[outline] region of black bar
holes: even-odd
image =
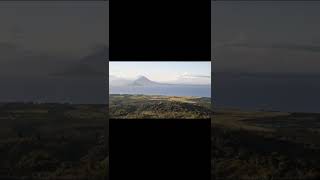
[[[184,178],[201,180],[210,179],[210,137],[211,119],[193,120],[176,120],[160,119],[128,120],[110,119],[110,179],[125,179],[130,176],[133,179],[186,179]]]
[[[211,0],[163,0],[159,1],[141,0],[110,0],[110,61],[129,60],[138,61],[166,60],[183,61],[187,60],[196,61],[201,60],[210,61],[211,41],[211,12]]]

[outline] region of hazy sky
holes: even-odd
[[[282,73],[302,73],[319,72],[320,66],[320,26],[319,22],[320,16],[320,2],[313,1],[283,1],[279,2],[273,1],[242,1],[236,2],[216,1],[212,3],[212,47],[213,53],[217,60],[215,64],[214,70],[218,72],[259,72]]]
[[[152,80],[162,82],[168,82],[175,81],[179,82],[186,81],[194,83],[203,84],[211,84],[211,62],[168,62],[162,62],[109,62],[109,75],[129,79],[134,79],[138,76],[142,75],[147,77]]]
[[[80,2],[47,1],[43,2],[21,1],[19,2],[0,2],[0,19],[1,23],[0,38],[2,43],[14,43],[26,49],[54,53],[65,53],[77,56],[87,53],[94,46],[98,44],[103,44],[107,45],[108,41],[108,37],[107,6],[107,2],[99,2],[79,1]]]
[[[106,80],[107,68],[106,59],[108,55],[109,29],[109,17],[108,2],[104,1],[32,1],[14,1],[10,2],[0,2],[0,20],[1,24],[0,33],[0,82],[1,88],[0,101],[69,101],[87,103],[105,102],[105,93],[107,86]],[[91,93],[93,96],[86,96]]]
[[[320,83],[320,26],[319,22],[320,16],[320,1],[263,1],[214,1],[212,5],[212,53],[215,58],[213,66],[213,79],[214,91],[213,96],[217,106],[228,106],[255,109],[264,109],[286,111],[313,111],[320,112]]]

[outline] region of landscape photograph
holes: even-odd
[[[107,77],[108,37],[108,2],[90,2],[16,1],[2,1],[0,5],[0,19],[2,23],[0,31],[0,84],[1,88],[0,101],[0,179],[18,180],[23,179],[81,180],[86,179],[103,180],[108,179],[109,162],[107,100],[108,96],[106,92],[108,86],[106,81]]]
[[[142,119],[146,118],[153,119],[209,119],[211,116],[211,62],[172,62],[168,61],[158,62],[115,62],[109,61],[109,117],[119,119]]]
[[[229,2],[215,1],[212,4],[212,53],[214,57],[213,68],[213,80],[214,114],[211,122],[212,126],[211,133],[211,158],[212,165],[211,171],[212,179],[249,179],[280,180],[284,179],[305,180],[320,178],[320,79],[320,47],[319,2],[290,1],[249,1]]]

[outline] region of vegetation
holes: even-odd
[[[105,134],[108,123],[106,122],[107,116],[106,105],[41,104],[27,103],[6,103],[0,105],[0,118],[1,122],[0,131],[0,179],[99,179],[107,179],[109,167],[108,145],[107,138]],[[320,179],[320,114],[314,113],[307,113],[257,112],[250,112],[227,109],[215,109],[212,121],[212,179],[264,179],[268,180],[285,179]],[[133,95],[110,95],[110,113],[112,118],[210,118],[210,98]]]
[[[320,179],[320,114],[300,113],[261,112],[248,112],[233,110],[217,109],[212,120],[212,179],[271,179]]]
[[[0,105],[0,118],[1,122],[0,131],[0,179],[84,179],[106,179],[108,167],[108,150],[105,132],[107,127],[106,116],[106,105],[81,105],[59,104],[10,103]]]
[[[166,119],[170,118],[191,119],[195,119],[210,118],[210,103],[211,99],[203,97],[189,97],[167,96],[159,96],[151,95],[153,96],[141,95],[123,95],[113,94],[109,96],[109,108],[110,118],[126,119],[145,118],[153,118]]]

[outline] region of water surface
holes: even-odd
[[[110,94],[136,94],[155,95],[176,96],[192,96],[207,97],[211,97],[211,89],[210,85],[155,85],[153,86],[110,86]]]

